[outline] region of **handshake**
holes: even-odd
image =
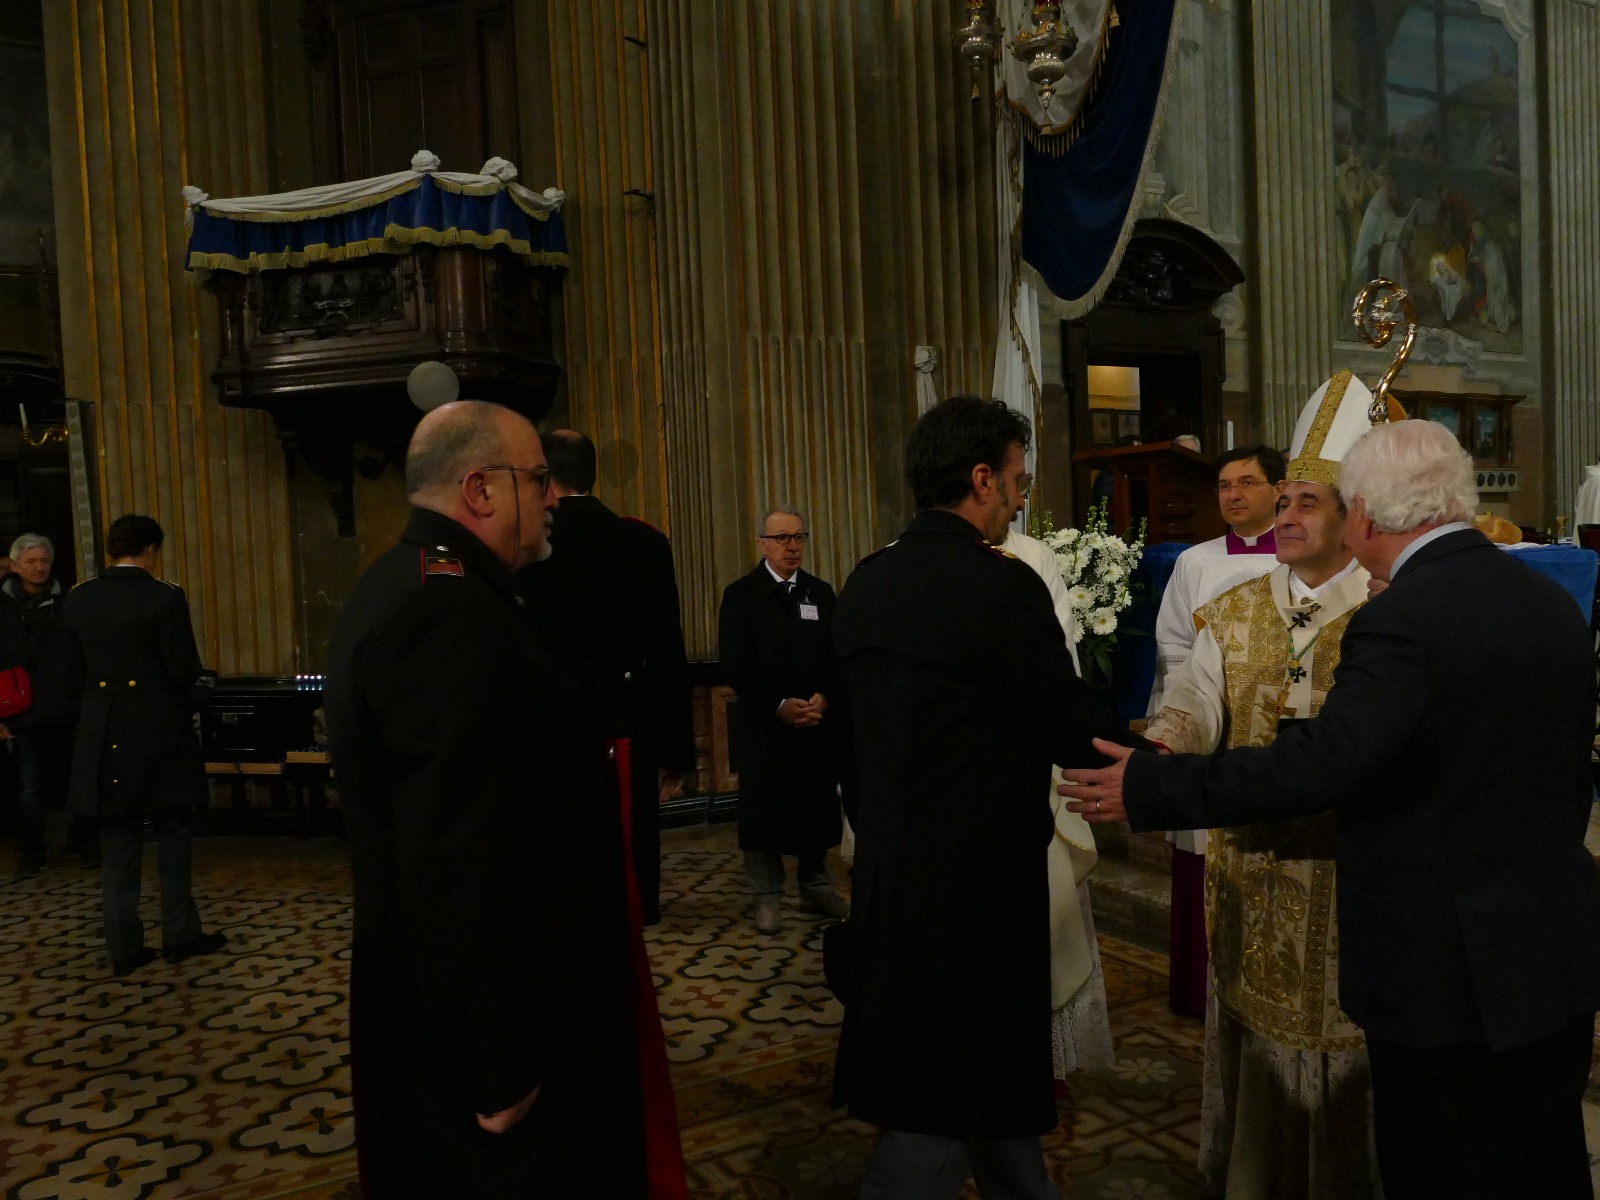
[[[806,728],[815,726],[820,723],[828,705],[826,698],[820,693],[816,693],[808,700],[793,698],[785,699],[780,705],[776,714],[778,720],[786,725],[796,728]]]

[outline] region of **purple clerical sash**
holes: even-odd
[[[1275,530],[1270,529],[1258,538],[1253,546],[1230,529],[1225,534],[1226,551],[1229,555],[1250,554],[1267,554],[1276,555]]]

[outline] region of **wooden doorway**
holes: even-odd
[[[1116,276],[1101,303],[1083,317],[1062,325],[1063,411],[1054,428],[1068,430],[1071,444],[1050,446],[1052,462],[1040,473],[1051,486],[1047,500],[1057,512],[1070,511],[1078,521],[1089,509],[1093,471],[1071,464],[1070,453],[1120,444],[1163,442],[1187,433],[1199,438],[1204,456],[1215,457],[1224,447],[1221,389],[1225,373],[1223,330],[1212,309],[1217,299],[1244,281],[1244,272],[1222,246],[1189,225],[1165,218],[1138,221]]]

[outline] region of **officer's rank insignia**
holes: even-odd
[[[460,577],[464,577],[464,569],[460,558],[440,555],[426,555],[424,561],[424,574],[429,576],[434,575],[446,575]]]

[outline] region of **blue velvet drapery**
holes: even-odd
[[[189,269],[225,269],[244,272],[340,261],[371,254],[401,254],[418,242],[438,246],[471,245],[486,249],[501,246],[534,265],[566,266],[567,260],[563,223],[559,211],[530,215],[503,190],[476,196],[441,186],[426,176],[415,187],[356,211],[281,222],[230,217],[195,208],[186,264]]]
[[[1021,254],[1056,296],[1069,303],[1090,295],[1101,282],[1121,241],[1138,188],[1159,104],[1177,0],[1125,0],[1117,6],[1121,24],[1109,32],[1106,55],[1094,93],[1083,110],[1079,132],[1064,153],[1054,154],[1024,141]]]

